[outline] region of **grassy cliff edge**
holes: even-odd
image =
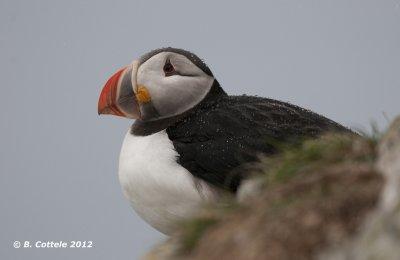
[[[387,165],[400,158],[400,153],[382,158],[386,147],[400,146],[400,118],[398,118],[380,143],[377,139],[350,135],[329,134],[314,140],[308,140],[295,147],[288,147],[278,156],[271,158],[263,158],[255,171],[252,179],[246,181],[239,192],[239,199],[228,199],[218,205],[207,205],[195,218],[183,223],[175,235],[162,244],[157,246],[144,257],[148,259],[310,259],[319,257],[337,259],[349,259],[350,255],[356,258],[354,241],[364,232],[368,218],[382,208],[382,191],[387,189],[386,175],[381,173],[388,169]]]

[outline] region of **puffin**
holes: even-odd
[[[151,51],[119,70],[108,79],[101,92],[98,104],[98,113],[118,116],[135,120],[125,135],[120,153],[118,171],[118,177],[124,195],[138,215],[153,227],[166,235],[172,234],[182,221],[195,215],[204,203],[217,201],[227,193],[235,196],[242,181],[250,175],[249,167],[259,161],[262,156],[272,156],[278,153],[280,144],[292,143],[307,138],[315,138],[326,132],[349,132],[349,129],[323,116],[301,107],[277,100],[255,96],[244,95],[234,96],[226,93],[204,61],[192,52],[177,48],[167,47]]]

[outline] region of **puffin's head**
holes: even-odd
[[[147,121],[151,121],[171,117],[182,114],[201,102],[210,90],[214,82],[214,78],[212,73],[205,63],[195,55],[187,51],[173,48],[163,48],[147,53],[138,60],[134,60],[131,64],[121,69],[110,78],[105,85],[100,95],[98,106],[98,114],[109,114]]]

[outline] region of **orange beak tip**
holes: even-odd
[[[109,79],[103,88],[100,95],[98,103],[98,113],[99,115],[104,114],[111,114],[113,115],[124,116],[124,115],[120,110],[117,105],[117,93],[119,80],[125,68],[122,68]]]

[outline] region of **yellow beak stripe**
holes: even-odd
[[[147,103],[151,101],[151,97],[146,87],[141,85],[139,85],[137,90],[136,97],[137,101],[143,103]]]

